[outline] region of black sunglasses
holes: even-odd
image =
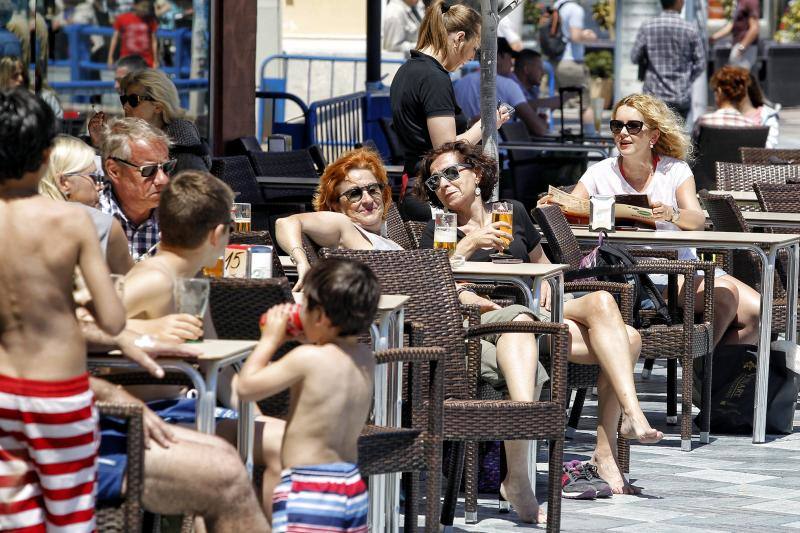
[[[641,132],[644,126],[644,121],[632,120],[625,122],[618,120],[611,120],[609,124],[611,132],[614,134],[620,134],[624,127],[630,135],[636,135]]]
[[[171,175],[175,169],[177,162],[174,158],[162,163],[153,164],[138,166],[124,159],[113,157],[109,158],[137,169],[144,178],[148,178],[152,177],[157,173],[158,169],[162,169],[167,175]]]
[[[386,184],[380,183],[374,183],[364,187],[354,187],[344,192],[338,196],[340,197],[344,196],[350,203],[355,203],[362,199],[364,191],[375,200],[382,199],[382,194]]]
[[[435,192],[439,187],[442,178],[443,178],[450,182],[457,180],[460,176],[460,171],[464,169],[473,168],[473,165],[465,163],[458,163],[450,166],[440,171],[432,173],[425,181],[425,185],[430,191]]]
[[[154,98],[148,95],[141,95],[135,94],[127,95],[123,94],[119,96],[121,104],[124,107],[126,103],[130,105],[131,108],[136,108],[143,101],[155,101]]]

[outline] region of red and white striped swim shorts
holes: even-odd
[[[95,498],[96,459],[99,442],[98,418],[89,384],[88,373],[62,382],[25,380],[0,375],[0,530],[20,532],[82,532],[95,530],[94,502]]]

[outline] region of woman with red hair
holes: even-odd
[[[310,267],[302,243],[303,234],[321,247],[363,250],[399,250],[403,248],[385,236],[385,219],[392,200],[386,172],[379,154],[369,149],[362,148],[347,152],[327,167],[321,178],[313,202],[316,212],[297,214],[276,220],[275,230],[277,242],[297,266],[298,281],[293,290],[302,289],[303,277]]]
[[[694,135],[695,139],[699,133],[699,127],[702,125],[715,126],[750,127],[760,126],[760,124],[742,114],[739,109],[742,105],[742,101],[748,97],[749,71],[739,67],[728,65],[716,71],[709,82],[714,92],[717,110],[713,112],[702,115],[695,123]]]

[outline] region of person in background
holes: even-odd
[[[706,69],[706,50],[696,26],[682,19],[680,15],[685,0],[661,0],[662,12],[659,16],[642,24],[638,31],[631,53],[631,61],[636,65],[646,60],[647,64],[643,88],[643,92],[654,96],[662,100],[685,120],[691,108],[691,85]]]
[[[112,273],[125,275],[133,265],[133,261],[128,250],[128,241],[119,221],[109,214],[99,211],[99,192],[104,188],[103,175],[98,172],[94,150],[78,138],[60,134],[56,139],[50,154],[47,172],[39,184],[39,193],[56,200],[80,203],[87,212],[95,225],[106,260]]]
[[[430,205],[406,194],[409,186],[418,172],[418,163],[425,152],[444,143],[462,139],[475,143],[481,140],[481,121],[477,122],[468,129],[464,123],[459,127],[456,119],[461,113],[455,98],[450,75],[475,56],[480,41],[481,15],[468,6],[435,0],[427,9],[421,25],[416,49],[410,52],[410,58],[395,74],[390,91],[393,126],[400,140],[406,148],[403,179],[400,192],[400,211],[405,218],[426,221],[431,219]],[[508,120],[510,115],[498,112],[496,127]]]
[[[779,141],[779,112],[781,108],[780,104],[777,104],[773,107],[767,103],[760,86],[755,76],[750,71],[749,76],[749,83],[747,91],[748,97],[741,100],[739,110],[743,115],[759,124],[770,128],[766,144],[766,148],[776,148]]]
[[[113,24],[114,30],[108,52],[107,65],[109,69],[113,68],[114,62],[114,54],[119,43],[120,46],[120,58],[135,54],[139,55],[144,59],[148,66],[154,68],[158,68],[158,45],[156,35],[158,24],[157,20],[152,11],[152,6],[150,0],[139,0],[134,5],[132,11],[120,15],[115,19]]]
[[[122,79],[129,74],[133,73],[137,73],[147,69],[148,65],[143,57],[139,55],[133,54],[121,58],[116,62],[114,77],[114,88],[117,93],[122,94],[121,83]]]
[[[726,65],[714,73],[709,83],[713,90],[717,107],[715,111],[702,115],[695,123],[693,137],[698,137],[700,125],[721,126],[746,127],[760,126],[759,122],[743,115],[739,110],[742,105],[742,101],[748,97],[749,73],[746,69],[730,65]]]
[[[517,55],[514,61],[514,67],[513,72],[509,73],[508,77],[517,83],[522,90],[529,104],[533,109],[558,107],[560,103],[560,99],[557,95],[546,98],[540,98],[540,86],[545,73],[544,62],[541,54],[537,51],[529,49],[523,49]]]
[[[759,26],[760,11],[759,0],[738,0],[735,4],[735,9],[732,20],[711,36],[710,40],[712,44],[730,34],[733,35],[732,46],[728,61],[730,65],[741,67],[747,70],[751,70],[756,66],[758,48]]]
[[[512,79],[515,53],[504,38],[497,38],[497,64],[496,93],[498,100],[513,107],[517,116],[526,126],[530,134],[536,136],[544,136],[548,130],[548,126],[546,122],[529,104],[519,84]],[[481,75],[480,71],[474,71],[458,80],[454,85],[454,90],[457,103],[468,118],[473,119],[480,117],[480,98]]]
[[[0,90],[9,90],[14,89],[23,85],[25,81],[26,75],[23,63],[19,57],[11,56],[0,57]]]
[[[584,131],[590,135],[595,133],[594,124],[594,115],[589,96],[589,71],[584,62],[585,44],[597,41],[597,36],[593,30],[584,28],[585,20],[585,10],[581,4],[574,0],[557,0],[553,6],[553,10],[558,13],[561,21],[561,27],[563,38],[566,42],[566,49],[555,65],[555,76],[558,87],[582,87],[584,108],[581,119],[584,125]]]
[[[20,57],[22,53],[22,44],[17,36],[7,29],[6,26],[12,18],[14,11],[14,5],[11,0],[0,0],[0,57],[9,56]]]
[[[417,42],[419,28],[422,21],[423,13],[421,2],[417,0],[389,0],[384,9],[383,32],[383,50],[391,52],[402,52],[407,58],[411,50],[415,48]]]
[[[126,117],[142,118],[152,126],[164,132],[171,139],[170,157],[177,161],[175,172],[183,170],[199,170],[208,171],[211,167],[208,147],[202,140],[194,123],[184,118],[185,112],[180,106],[180,99],[174,83],[163,72],[153,69],[148,69],[129,74],[121,82],[121,100]]]

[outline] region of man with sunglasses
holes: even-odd
[[[99,194],[101,210],[114,216],[120,221],[128,239],[132,257],[137,261],[147,255],[159,240],[159,228],[156,210],[162,189],[166,186],[175,167],[175,161],[169,159],[170,142],[167,136],[142,120],[133,118],[114,119],[104,127],[102,153],[105,171],[111,185]]]

